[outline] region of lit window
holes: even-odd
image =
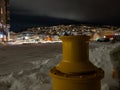
[[[3,34],[1,32],[0,34],[0,38],[3,38]]]
[[[3,8],[0,9],[1,14],[3,14]]]

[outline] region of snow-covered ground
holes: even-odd
[[[62,56],[62,47],[61,43],[45,43],[43,44],[27,45],[23,45],[5,46],[0,46],[0,90],[52,90],[52,81],[49,75],[49,70],[54,66],[61,60]],[[103,80],[102,81],[102,90],[117,90],[116,88],[118,84],[117,81],[112,79],[111,74],[112,69],[112,65],[110,61],[109,52],[111,50],[115,47],[119,45],[120,45],[120,43],[110,44],[112,43],[107,43],[91,42],[90,45],[90,61],[94,63],[97,67],[101,67],[105,72],[105,76]]]

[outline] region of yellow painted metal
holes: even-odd
[[[50,74],[53,79],[53,90],[100,90],[101,84],[101,80],[104,76],[104,73],[102,69],[98,68],[92,64],[89,60],[89,37],[84,35],[79,35],[81,36],[65,36],[61,37],[61,38],[63,42],[63,58],[59,64],[50,70]]]

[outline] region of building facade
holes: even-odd
[[[9,10],[10,12],[9,8],[10,10],[9,4],[10,6],[9,1],[10,0],[0,0],[0,38],[5,39],[7,39],[5,41],[9,39],[9,35],[10,21],[10,15]],[[4,40],[3,39],[3,41],[4,41]]]

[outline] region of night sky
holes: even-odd
[[[10,0],[11,23],[11,30],[18,31],[22,29],[23,27],[38,26],[52,25],[63,24],[80,23],[84,23],[101,24],[105,24],[120,25],[120,0]]]

